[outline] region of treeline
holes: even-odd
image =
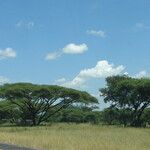
[[[68,108],[58,113],[51,118],[50,119],[49,121],[52,122],[65,122],[70,123],[68,122],[77,123],[88,123],[106,125],[114,125],[127,126],[131,126],[132,118],[131,112],[128,110],[124,110],[113,108],[107,108],[102,111],[93,111],[89,109],[72,107],[73,108]],[[150,108],[146,108],[141,117],[142,124],[141,126],[143,127],[150,126]]]
[[[49,117],[48,120],[43,123],[43,124],[48,123],[67,122],[65,123],[89,123],[93,124],[112,125],[120,125],[125,127],[126,126],[131,126],[132,117],[131,112],[130,110],[126,110],[114,108],[107,108],[102,111],[97,110],[97,111],[92,109],[94,108],[85,107],[69,106],[69,107],[64,109]],[[27,114],[26,115],[25,113],[23,118],[25,119],[25,115],[28,119],[26,119],[26,124],[23,124],[25,123],[21,121],[20,113],[18,109],[14,108],[14,106],[11,106],[10,108],[10,104],[5,105],[1,103],[0,114],[0,124],[7,124],[26,125],[32,125],[32,120],[31,122],[30,116],[26,116]],[[150,126],[150,108],[146,108],[148,109],[145,109],[141,117],[141,121],[143,122],[141,126],[143,127]]]
[[[64,122],[101,124],[113,125],[130,126],[143,127],[150,126],[150,79],[136,79],[126,76],[115,76],[106,78],[107,84],[105,88],[100,89],[100,94],[104,99],[105,102],[110,104],[110,107],[103,109],[105,110],[100,111],[98,107],[98,100],[86,92],[58,86],[41,85],[37,85],[28,83],[7,84],[0,87],[0,123],[3,124],[10,124],[10,123],[18,125],[37,125],[49,123],[54,122]]]

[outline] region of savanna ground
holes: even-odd
[[[92,125],[88,124],[54,124],[50,126],[30,127],[0,127],[0,143],[7,143],[34,148],[38,149],[39,150],[149,150],[150,146],[150,129],[148,128],[125,128],[113,126]]]

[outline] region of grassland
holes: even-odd
[[[7,143],[15,144],[23,146],[35,148],[39,150],[149,150],[150,146],[150,129],[136,128],[126,128],[107,126],[103,126],[84,124],[78,124],[80,125],[72,124],[54,124],[54,125],[42,127],[0,127],[0,142]]]

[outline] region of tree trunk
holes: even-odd
[[[36,114],[34,113],[32,113],[32,125],[35,126],[37,125],[36,116]]]

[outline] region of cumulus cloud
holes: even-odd
[[[133,77],[135,78],[142,78],[150,76],[148,74],[144,69],[143,71],[141,71],[137,74]]]
[[[88,46],[87,45],[83,43],[84,44],[77,44],[71,43],[69,44],[68,44],[63,48],[56,52],[51,53],[47,53],[45,59],[48,60],[53,60],[65,54],[81,54],[88,50]]]
[[[72,80],[70,81],[66,81],[60,85],[67,87],[77,88],[82,86],[86,86],[86,82],[90,79],[103,78],[107,78],[105,77],[116,75],[123,74],[123,72],[125,68],[125,67],[121,65],[117,66],[115,66],[112,64],[111,64],[106,60],[101,60],[103,61],[98,61],[95,67],[87,69],[85,69],[81,70],[77,76]]]
[[[83,43],[84,44],[79,44],[79,45],[72,43],[71,43],[67,45],[63,48],[63,53],[72,54],[79,54],[83,53],[88,50],[88,49],[87,45]]]
[[[71,80],[69,80],[65,78],[61,78],[55,81],[54,83],[58,85],[60,85],[66,87],[78,89],[89,89],[88,83],[89,84],[93,82],[97,82],[97,79],[103,79],[108,77],[108,76],[125,75],[129,76],[133,78],[137,78],[150,77],[150,73],[149,75],[145,70],[141,71],[135,75],[133,76],[126,72],[125,67],[122,65],[117,65],[117,66],[111,63],[110,63],[106,60],[100,60],[102,61],[98,61],[96,65],[94,67],[83,69]]]
[[[16,54],[15,50],[14,50],[11,48],[5,48],[7,49],[0,50],[0,59],[9,58],[15,58],[17,54]]]
[[[102,30],[87,30],[87,32],[86,33],[90,35],[97,36],[102,37],[100,38],[105,38],[106,36],[106,32]]]
[[[108,76],[115,75],[119,74],[120,73],[124,70],[124,67],[122,65],[117,67],[113,67],[115,66],[113,64],[109,64],[108,61],[104,60],[97,62],[97,64],[94,68],[86,69],[85,69],[80,72],[80,76],[85,77],[101,78],[104,78]]]
[[[65,81],[67,82],[60,84],[63,86],[71,88],[75,88],[86,87],[86,83],[87,79],[82,77],[79,76],[81,75],[77,75],[74,79],[70,81]]]
[[[10,80],[8,78],[1,76],[0,77],[0,85],[10,82]]]

